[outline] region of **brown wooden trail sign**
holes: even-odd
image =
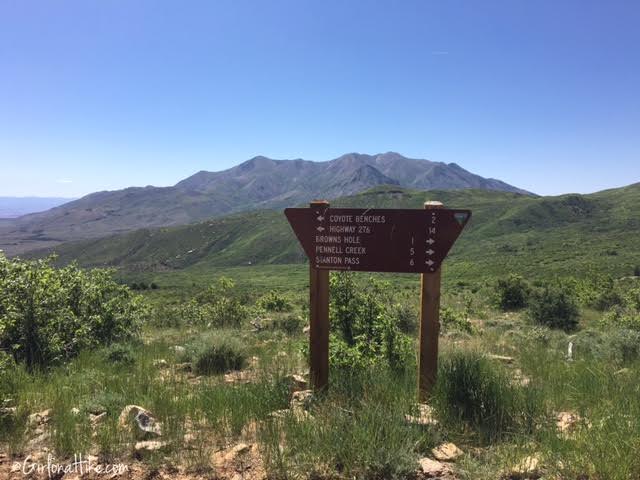
[[[429,210],[407,209],[364,209],[330,208],[327,204],[309,208],[287,208],[285,213],[312,266],[319,269],[388,272],[427,273],[436,271],[459,235],[472,213],[468,210],[433,209]]]
[[[310,261],[310,335],[311,379],[315,389],[324,389],[328,383],[329,297],[328,270],[339,270],[411,273],[422,273],[421,290],[421,311],[418,389],[421,401],[425,399],[434,383],[437,369],[437,358],[439,327],[440,265],[471,216],[471,210],[444,209],[439,202],[426,202],[424,210],[414,209],[372,209],[330,208],[328,201],[311,202],[310,208],[286,208],[285,214]]]

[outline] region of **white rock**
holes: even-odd
[[[167,442],[151,440],[145,441],[140,441],[135,444],[135,450],[137,454],[143,453],[161,450],[162,449],[168,446]]]
[[[420,467],[423,474],[428,478],[438,478],[444,475],[450,475],[453,473],[449,465],[445,463],[440,462],[427,457],[426,457],[419,460]]]
[[[169,365],[166,359],[157,359],[153,361],[153,366],[157,368],[167,368]]]
[[[224,455],[222,459],[223,463],[227,464],[228,463],[232,463],[236,461],[239,456],[249,453],[251,446],[247,444],[243,443],[239,443],[233,447],[228,450]]]
[[[454,461],[465,453],[454,444],[449,442],[450,443],[444,443],[433,449],[432,448],[432,453],[436,460],[443,461]]]
[[[307,389],[307,382],[305,378],[301,375],[297,374],[291,374],[286,376],[286,380],[290,387],[291,391],[298,391]]]
[[[307,410],[310,406],[313,399],[313,390],[302,390],[300,391],[293,392],[290,404],[290,408],[293,410],[299,409],[303,410]]]
[[[563,433],[568,433],[574,431],[577,427],[578,422],[581,420],[580,416],[572,412],[560,412],[556,418],[556,425],[558,430]]]
[[[160,436],[162,433],[161,424],[157,421],[152,413],[142,407],[135,405],[127,405],[122,411],[119,418],[119,425],[122,427],[127,427],[130,425],[129,418],[133,413],[134,419],[140,431],[144,433],[148,433]]]
[[[48,409],[29,415],[28,420],[28,426],[36,426],[48,423],[50,420],[51,413],[51,409]]]

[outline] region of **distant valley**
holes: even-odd
[[[69,202],[74,200],[73,198],[41,197],[0,197],[0,219],[14,218],[33,213],[45,211]]]
[[[393,151],[382,154],[370,155],[351,153],[329,161],[321,162],[302,160],[273,160],[260,155],[228,170],[217,172],[201,171],[171,187],[133,187],[122,190],[98,192],[44,212],[27,215],[11,221],[0,222],[0,248],[10,255],[21,254],[35,249],[50,248],[64,242],[98,238],[145,228],[183,225],[229,214],[258,209],[273,209],[300,204],[315,198],[333,199],[354,194],[376,186],[387,185],[423,190],[446,190],[475,189],[506,192],[531,197],[531,193],[495,179],[485,178],[472,173],[453,163],[449,164],[419,159],[409,159]]]

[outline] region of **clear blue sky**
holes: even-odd
[[[331,159],[347,152],[375,153],[393,150],[408,156],[456,163],[476,173],[497,178],[538,193],[590,192],[640,181],[640,3],[632,0],[379,1],[329,0],[252,1],[68,0],[46,1],[0,0],[0,195],[72,196],[133,185],[170,185],[199,170],[222,170],[259,154],[275,158]]]

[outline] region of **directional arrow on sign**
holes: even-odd
[[[430,273],[437,270],[472,215],[469,210],[447,209],[430,210],[424,209],[410,209],[328,208],[321,210],[314,208],[287,208],[285,213],[305,253],[315,269],[419,273]],[[358,248],[342,248],[338,245],[350,245],[355,242]],[[423,250],[415,245],[427,245]],[[429,233],[430,228],[435,232]]]

